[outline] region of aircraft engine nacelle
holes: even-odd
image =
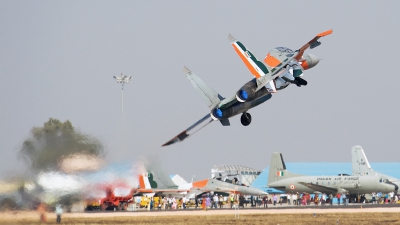
[[[303,56],[303,61],[300,62],[300,64],[303,68],[305,70],[309,69],[315,66],[319,63],[320,59],[316,56],[312,54],[308,53],[304,53]]]
[[[236,99],[240,102],[244,102],[253,100],[255,98],[256,94],[257,85],[255,79],[253,79],[244,85],[237,91],[236,95]]]
[[[215,108],[211,110],[210,115],[213,120],[217,120],[222,119],[224,114],[222,110],[219,108]]]

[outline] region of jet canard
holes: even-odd
[[[311,54],[303,53],[309,48],[314,48],[322,44],[317,40],[332,33],[332,29],[319,34],[300,48],[294,51],[285,47],[278,47],[271,50],[263,60],[258,60],[250,50],[242,43],[229,34],[228,38],[235,51],[239,56],[254,77],[254,78],[245,84],[231,97],[225,98],[209,86],[185,66],[183,72],[209,108],[210,112],[194,124],[161,146],[167,146],[184,140],[213,121],[218,121],[224,126],[230,126],[229,118],[237,115],[242,114],[240,119],[243,126],[247,126],[251,123],[252,118],[248,111],[270,99],[274,93],[285,88],[291,84],[295,84],[299,87],[307,85],[307,81],[302,78],[304,69],[305,71],[317,65],[319,61],[317,57]]]
[[[309,176],[291,173],[291,172],[287,170],[281,154],[277,152],[272,154],[270,166],[267,187],[273,188],[287,192],[300,192],[313,193],[317,192],[330,194],[331,193],[339,193],[348,192],[351,194],[363,194],[381,191],[382,193],[394,192],[398,190],[398,186],[387,179],[379,176],[347,176],[343,175],[337,176]]]

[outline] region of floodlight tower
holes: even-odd
[[[128,76],[124,75],[123,74],[122,72],[120,77],[116,76],[113,76],[114,79],[116,79],[117,83],[121,83],[122,85],[122,90],[121,94],[122,100],[122,106],[121,104],[122,114],[123,112],[123,96],[124,84],[126,83],[130,83],[132,78],[132,76]]]

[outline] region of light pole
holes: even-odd
[[[122,72],[120,77],[116,76],[113,76],[114,79],[116,79],[117,83],[121,83],[122,85],[121,98],[122,96],[122,106],[121,104],[122,114],[123,112],[123,96],[124,84],[126,83],[130,83],[132,78],[132,76],[128,76],[124,75],[123,74]]]

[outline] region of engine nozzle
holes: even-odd
[[[218,120],[222,118],[223,117],[223,113],[221,109],[217,108],[216,108],[212,110],[210,114],[211,118],[214,120]]]
[[[245,102],[248,98],[249,96],[247,91],[245,90],[239,90],[237,93],[236,97],[239,102]]]

